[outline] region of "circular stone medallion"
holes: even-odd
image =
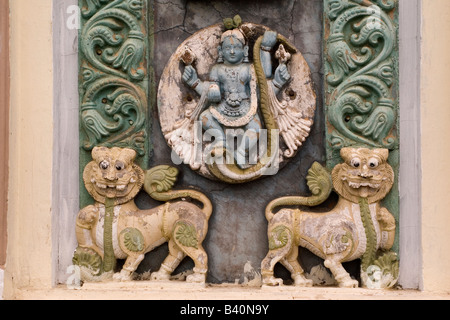
[[[201,175],[214,180],[220,180],[230,183],[241,183],[257,179],[263,176],[276,174],[281,167],[295,155],[309,134],[316,106],[316,96],[313,89],[310,70],[301,53],[282,36],[275,33],[277,40],[270,49],[265,45],[265,33],[271,29],[261,25],[243,22],[238,29],[229,30],[229,40],[225,41],[227,29],[221,24],[213,25],[197,32],[184,41],[172,55],[161,76],[157,99],[160,125],[165,138],[172,150],[172,159],[175,164],[185,163]],[[243,50],[242,62],[227,63],[235,58],[236,46],[238,51]],[[254,147],[251,151],[243,146],[239,155],[239,143],[248,137],[247,146],[253,143]],[[261,127],[256,129],[256,140],[250,129],[259,123]],[[280,85],[280,75],[286,82]]]

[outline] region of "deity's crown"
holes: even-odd
[[[244,45],[246,44],[245,38],[242,32],[238,29],[234,29],[232,30],[228,30],[222,34],[220,43],[221,42],[222,44],[224,40],[229,37],[234,37],[238,40]]]
[[[233,19],[229,18],[224,19],[224,24],[226,29],[229,29],[222,34],[220,43],[223,43],[224,40],[229,37],[234,37],[238,40],[245,46],[246,42],[245,37],[243,33],[240,29],[240,25],[242,24],[242,21],[239,15],[236,15]]]

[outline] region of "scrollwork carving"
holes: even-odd
[[[80,168],[90,161],[90,152],[95,146],[118,147],[134,149],[140,157],[136,160],[142,167],[146,166],[149,145],[146,141],[148,136],[147,113],[147,97],[149,88],[148,73],[148,42],[145,37],[148,31],[147,18],[147,0],[80,0],[82,19],[79,43],[80,75],[79,79],[80,101],[80,145],[83,152],[80,156]],[[87,204],[86,198],[89,196],[82,189],[81,200],[81,205]]]
[[[114,77],[103,77],[90,85],[86,91],[81,106],[81,129],[85,136],[82,145],[84,149],[90,150],[97,145],[102,144],[109,147],[115,146],[122,147],[129,146],[136,150],[141,157],[145,154],[145,139],[147,135],[145,128],[145,113],[147,102],[146,95],[141,89],[130,82],[120,78]]]
[[[115,1],[115,3],[122,4],[122,6],[111,7],[112,3],[99,11],[87,21],[83,28],[81,38],[81,49],[89,63],[99,70],[106,73],[124,78],[128,77],[133,81],[143,80],[146,74],[145,61],[145,47],[144,34],[138,16],[136,16],[135,9],[131,11],[123,9],[123,1]],[[140,6],[124,6],[127,8],[138,8]],[[124,1],[129,3],[132,1]]]
[[[325,19],[324,32],[325,37],[324,56],[325,79],[324,84],[325,99],[327,166],[334,169],[342,159],[341,151],[348,147],[361,147],[371,149],[383,148],[390,151],[388,162],[398,175],[398,149],[399,145],[398,130],[398,0],[324,0]],[[398,261],[388,259],[394,256],[397,249],[393,243],[392,256],[378,257],[375,248],[377,237],[370,219],[369,206],[365,201],[359,201],[362,222],[366,233],[367,249],[361,258],[361,279],[368,287],[391,287],[398,276]],[[383,201],[393,216],[398,217],[399,208],[398,204],[399,198],[397,189],[393,188]],[[396,222],[390,217],[388,230],[395,230]],[[392,277],[384,277],[382,282],[373,280],[388,272]]]
[[[397,29],[392,17],[391,11],[396,7],[397,2],[393,0],[378,0],[374,1],[362,0],[326,0],[325,4],[327,36],[325,52],[326,56],[325,66],[326,70],[325,93],[328,127],[328,147],[332,153],[337,154],[341,147],[360,145],[368,147],[395,149],[398,144],[396,129],[397,109],[397,102],[394,91],[394,86],[397,69],[396,62]]]

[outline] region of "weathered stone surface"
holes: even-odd
[[[259,272],[259,266],[268,249],[267,234],[267,222],[264,216],[264,209],[270,200],[288,194],[308,194],[305,177],[313,161],[325,162],[323,103],[321,97],[322,88],[321,57],[323,0],[293,1],[187,1],[175,0],[173,1],[154,1],[154,41],[155,55],[151,64],[155,71],[156,83],[159,83],[163,70],[172,54],[181,43],[196,31],[221,22],[224,17],[232,17],[236,14],[240,15],[243,21],[262,24],[286,36],[304,56],[312,72],[314,89],[317,94],[317,104],[314,122],[310,135],[299,152],[277,175],[240,185],[229,185],[225,183],[213,181],[198,175],[186,165],[177,166],[181,172],[177,185],[181,187],[198,186],[213,202],[214,212],[209,222],[209,229],[204,245],[209,257],[209,268],[207,282],[216,283],[244,281],[244,267],[248,261]],[[156,95],[149,97],[153,108],[152,119],[152,135],[153,153],[149,161],[150,165],[171,164],[171,151],[164,138],[159,124],[156,103]],[[143,273],[150,269],[156,270],[166,254],[166,246],[148,254],[137,271]],[[320,264],[321,260],[304,250],[299,259],[307,272],[315,265]],[[154,206],[156,202],[141,193],[136,199],[138,206],[145,208]],[[192,263],[187,258],[174,273],[192,268]],[[284,278],[289,279],[289,274],[280,267],[275,270]]]
[[[189,164],[191,169],[206,177],[234,183],[241,183],[256,179],[263,175],[275,175],[278,169],[267,173],[263,165],[257,166],[256,161],[241,172],[232,172],[227,168],[223,168],[216,172],[206,163],[208,149],[220,141],[206,142],[204,136],[199,136],[202,131],[220,127],[224,135],[230,130],[235,133],[239,130],[243,132],[249,128],[268,131],[273,140],[279,141],[279,157],[276,156],[277,166],[282,167],[296,154],[309,135],[315,112],[316,98],[309,68],[301,53],[288,42],[290,53],[286,52],[281,41],[273,46],[273,58],[270,54],[264,55],[265,61],[255,59],[254,47],[259,56],[259,50],[254,41],[261,36],[264,40],[271,31],[263,25],[245,22],[239,28],[246,34],[247,40],[243,39],[243,33],[237,29],[233,31],[241,36],[248,51],[246,56],[242,51],[242,60],[246,59],[248,63],[239,62],[234,68],[238,67],[240,74],[246,74],[246,80],[241,84],[233,79],[224,77],[231,71],[229,66],[218,61],[218,49],[224,29],[222,22],[200,30],[179,45],[169,61],[160,79],[157,100],[160,124],[165,138],[176,154]],[[221,75],[219,86],[215,84],[225,98],[219,103],[210,102],[207,97],[203,98],[210,88],[211,69],[217,75],[220,69]],[[227,95],[224,90],[230,86],[236,90],[237,83],[245,98],[235,102],[230,100],[234,93]],[[275,87],[275,80],[282,81],[276,75],[284,67],[288,74],[288,81]],[[267,145],[267,151],[272,147],[271,143],[261,138],[252,139],[252,144]],[[222,108],[230,108],[233,113],[240,109],[244,113],[237,116],[228,116]],[[270,71],[270,76],[258,74],[257,69],[262,71],[265,66]],[[266,84],[267,90],[260,90],[257,95],[257,83]],[[186,74],[192,83],[188,85],[183,78]],[[184,61],[184,71],[180,72],[180,60]],[[228,152],[235,151],[224,141]],[[284,62],[272,63],[271,59],[277,59]],[[276,126],[280,129],[279,133],[272,129]],[[224,51],[221,60],[227,59]],[[244,91],[248,90],[252,92],[250,96]],[[195,121],[200,123],[196,130]],[[254,118],[255,113],[259,114],[258,119]],[[260,151],[259,162],[263,155]],[[227,84],[223,83],[226,78]]]
[[[151,273],[151,280],[169,280],[172,273],[184,257],[188,256],[196,263],[192,271],[186,278],[187,282],[205,284],[208,267],[208,258],[202,244],[208,229],[208,220],[213,211],[211,201],[203,194],[194,190],[172,190],[178,172],[177,168],[161,165],[145,171],[134,163],[137,152],[128,148],[118,148],[94,147],[92,153],[93,160],[86,167],[83,173],[83,178],[87,191],[95,199],[95,203],[81,209],[78,214],[75,227],[78,245],[73,258],[73,264],[79,266],[82,281],[103,281],[110,280],[127,281],[133,279],[134,273],[146,254],[167,241],[171,249],[162,263],[158,271]],[[143,189],[151,198],[165,203],[147,210],[141,210],[135,205],[134,198]],[[117,258],[125,261],[120,270],[116,268]],[[192,203],[186,199],[196,200],[200,207]]]
[[[396,222],[394,216],[378,203],[390,192],[394,181],[394,171],[387,162],[389,153],[387,149],[349,148],[341,148],[340,155],[344,162],[335,166],[331,173],[315,162],[311,168],[307,178],[309,187],[313,195],[310,197],[292,196],[275,199],[266,207],[265,214],[268,221],[269,252],[260,265],[264,285],[274,286],[282,284],[283,280],[274,276],[273,268],[276,263],[280,262],[289,269],[296,286],[312,286],[312,280],[306,278],[304,270],[298,262],[298,246],[304,247],[325,260],[325,265],[333,274],[340,287],[358,287],[359,283],[356,279],[352,279],[342,265],[343,262],[361,259],[361,285],[373,289],[389,288],[395,285],[398,278],[398,260],[395,252],[389,252],[393,245],[395,237]],[[286,206],[299,205],[313,207],[327,199],[332,189],[339,195],[339,202],[329,211],[318,214],[307,209],[290,209]],[[276,208],[281,208],[277,213]]]

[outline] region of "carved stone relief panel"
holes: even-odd
[[[309,135],[313,122],[316,100],[309,68],[301,53],[282,35],[262,25],[245,22],[237,14],[233,19],[229,18],[220,23],[198,31],[180,45],[169,61],[161,77],[158,92],[158,108],[162,131],[173,152],[174,161],[178,157],[193,170],[208,178],[235,184],[251,181],[266,175],[275,175],[284,163],[295,156]],[[180,60],[184,65],[180,73]]]
[[[145,170],[156,165],[176,166],[180,173],[177,180],[178,188],[187,189],[194,185],[204,191],[214,206],[214,213],[209,220],[208,233],[203,244],[208,257],[207,283],[237,282],[260,283],[259,266],[266,253],[266,220],[263,213],[269,199],[284,195],[283,190],[294,188],[293,193],[308,192],[305,177],[312,162],[325,159],[322,146],[323,134],[322,77],[321,72],[322,0],[273,2],[247,1],[175,1],[79,0],[82,11],[82,27],[80,31],[80,173],[91,160],[91,151],[96,146],[128,148],[137,151],[136,163]],[[273,30],[286,39],[272,48],[270,55],[274,73],[286,53],[292,56],[284,62],[292,79],[282,87],[277,101],[297,102],[289,108],[302,108],[301,115],[307,122],[307,139],[298,141],[303,145],[291,144],[291,151],[286,143],[281,151],[282,155],[292,155],[275,176],[264,176],[257,180],[231,185],[218,179],[212,180],[198,174],[186,164],[174,164],[172,153],[165,136],[167,129],[160,121],[164,109],[158,110],[157,90],[170,59],[175,52],[184,52],[182,43],[197,36],[197,32],[211,28],[218,42],[211,46],[203,46],[211,56],[195,53],[198,59],[193,65],[202,81],[206,80],[211,67],[220,60],[218,46],[221,35],[225,30],[223,23],[224,17],[234,17],[239,14],[243,22],[255,27],[261,37],[266,30]],[[146,254],[136,271],[140,278],[147,279],[148,273],[158,270],[168,252],[168,245],[163,245]],[[144,211],[162,204],[141,191],[135,198],[136,205]],[[192,104],[201,97],[184,82],[180,82],[178,87],[183,93],[182,98],[192,97]],[[81,208],[94,202],[85,189],[80,174]],[[184,259],[174,273],[182,275],[193,269],[192,260]],[[321,263],[313,255],[302,256],[307,265],[306,269]],[[180,80],[189,59],[183,62],[176,58]],[[254,62],[253,51],[249,47],[249,62]],[[286,271],[280,268],[276,270],[288,279]],[[165,116],[165,120],[175,122],[180,119]],[[302,76],[295,78],[298,69],[303,69]],[[250,42],[253,47],[257,37]],[[302,96],[302,90],[310,94]],[[284,138],[280,135],[279,140],[284,143]],[[126,262],[118,260],[118,266]],[[195,52],[195,45],[189,49]]]
[[[289,270],[296,286],[312,286],[314,281],[305,277],[304,271],[298,260],[299,247],[305,248],[324,259],[324,264],[331,272],[339,287],[355,288],[359,286],[359,281],[351,277],[341,263],[361,259],[361,286],[374,289],[385,289],[393,286],[397,283],[399,266],[396,253],[391,251],[395,239],[396,223],[394,216],[379,203],[391,190],[394,180],[394,173],[392,168],[387,162],[389,151],[385,149],[352,148],[347,147],[340,150],[340,154],[344,161],[334,167],[331,174],[317,163],[313,164],[307,176],[308,184],[312,194],[310,197],[294,196],[281,197],[270,202],[266,209],[265,214],[269,224],[268,228],[269,252],[262,262],[261,269],[264,285],[273,286],[283,284],[283,280],[274,276],[274,265],[279,262]],[[339,200],[331,210],[318,213],[307,209],[291,209],[286,206],[314,207],[324,202],[333,190],[338,194]]]
[[[321,252],[303,243],[296,259],[301,265],[306,279],[293,277],[289,267],[263,265],[268,251],[285,247],[289,232],[280,225],[271,226],[264,215],[270,202],[287,196],[312,194],[310,178],[319,171],[329,172],[343,162],[342,149],[384,150],[381,158],[394,170],[393,187],[379,205],[392,214],[398,226],[398,120],[397,1],[383,0],[298,0],[278,1],[122,0],[79,0],[82,11],[82,27],[80,31],[80,174],[91,161],[93,148],[100,147],[133,150],[136,154],[135,163],[145,171],[150,167],[173,166],[178,173],[177,188],[185,190],[200,189],[211,202],[214,212],[208,219],[208,233],[201,240],[208,262],[208,270],[198,267],[195,259],[185,259],[169,272],[181,278],[191,275],[209,283],[231,282],[259,286],[263,283],[341,284],[354,287],[356,278],[362,277],[358,257],[330,262]],[[264,152],[256,154],[255,163],[251,162],[250,141],[241,153],[245,161],[239,162],[239,147],[223,166],[213,165],[202,160],[196,163],[198,153],[226,157],[231,149],[222,141],[222,147],[202,138],[209,129],[247,129],[257,113],[263,129],[276,129],[276,138],[257,136],[255,144],[270,156],[276,151],[281,170],[269,175],[259,174],[265,163]],[[138,261],[128,263],[126,259],[117,259],[117,266],[122,269],[124,279],[128,269],[136,273],[139,279],[150,279],[152,274],[158,277],[171,248],[162,244],[140,254]],[[159,208],[161,202],[142,190],[134,196],[133,205],[140,210]],[[331,192],[331,184],[327,196],[311,205],[314,212],[327,212],[339,202],[339,192]],[[329,246],[345,247],[352,238],[361,241],[357,236],[336,230],[339,244],[332,241],[335,234],[330,233]],[[186,225],[177,229],[183,242],[194,245],[193,229]],[[95,204],[80,176],[82,208]],[[134,250],[139,249],[139,233],[127,229],[128,245]],[[398,228],[380,230],[388,235],[389,248],[398,252],[397,237],[392,235]],[[370,203],[355,203],[367,219],[374,219]],[[238,50],[239,61],[233,64],[235,57],[228,50]],[[278,142],[272,149],[271,139]],[[386,213],[386,222],[393,222]],[[201,140],[195,149],[198,135]]]
[[[207,282],[212,283],[236,283],[261,286],[260,264],[267,252],[267,221],[264,216],[265,207],[272,198],[285,195],[287,190],[292,194],[309,192],[305,179],[308,170],[314,161],[325,161],[325,151],[323,147],[324,127],[322,96],[321,55],[323,2],[319,0],[313,1],[211,1],[207,2],[201,1],[155,1],[155,26],[153,38],[155,43],[154,65],[156,82],[160,87],[167,66],[175,52],[184,53],[182,44],[195,38],[196,34],[212,27],[220,37],[226,29],[223,23],[224,18],[233,18],[239,14],[243,22],[261,26],[274,31],[283,36],[301,53],[311,72],[312,88],[316,94],[313,121],[309,135],[295,156],[286,162],[276,175],[268,175],[247,183],[232,184],[208,178],[191,169],[188,163],[177,165],[181,173],[178,183],[180,187],[194,185],[203,189],[214,204],[214,212],[209,222],[208,235],[204,243],[205,249],[209,255],[209,268]],[[157,95],[153,101],[158,108],[153,108],[153,141],[154,151],[152,159],[155,163],[173,163],[172,150],[165,137],[166,129],[161,122]],[[197,69],[200,80],[207,80],[212,66],[217,62],[219,55],[217,47],[221,39],[216,39],[216,45],[195,44],[199,47],[209,49],[208,63],[201,54],[194,65]],[[195,105],[194,99],[200,99],[200,95],[180,81],[186,65],[178,58],[177,67],[173,69],[179,78],[179,90],[183,92],[182,98],[187,99],[190,95],[193,100],[190,104]],[[321,263],[320,259],[306,251],[300,255],[307,271]],[[150,257],[141,263],[138,271],[143,272],[150,267],[157,268]],[[289,282],[291,277],[284,268],[277,266],[276,273]],[[182,272],[192,267],[187,261],[179,267],[178,272]],[[277,45],[272,52],[274,68],[278,65],[274,55],[278,48]],[[249,61],[254,61],[252,50],[249,50]],[[176,115],[173,119],[164,119],[174,122],[178,120]],[[142,205],[146,205],[146,199],[141,197]],[[158,260],[156,251],[153,255],[153,260]],[[265,34],[263,29],[259,35]]]
[[[208,229],[208,222],[213,210],[211,202],[204,194],[194,190],[172,190],[178,174],[177,168],[164,165],[144,170],[134,163],[137,153],[134,149],[118,148],[94,147],[92,153],[93,160],[86,166],[83,172],[84,185],[95,201],[93,205],[88,205],[79,211],[76,222],[76,234],[78,245],[73,258],[73,263],[79,267],[82,281],[101,281],[110,280],[125,281],[132,280],[135,272],[147,253],[164,243],[169,242],[170,251],[158,270],[151,274],[151,280],[169,280],[172,273],[185,257],[191,258],[195,264],[192,274],[186,278],[186,282],[205,284],[208,267],[208,256],[202,245]],[[142,188],[150,197],[163,203],[156,207],[146,210],[139,209],[133,200]],[[197,200],[201,206],[185,201],[187,197]],[[124,261],[121,267],[117,268],[118,258]]]

